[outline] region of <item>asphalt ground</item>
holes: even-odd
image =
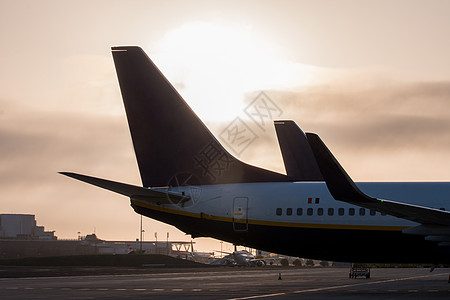
[[[173,269],[156,268],[147,270],[148,273],[133,274],[133,269],[128,269],[131,273],[126,274],[90,275],[65,276],[43,277],[0,278],[0,299],[144,299],[292,299],[367,299],[450,299],[449,269],[437,268],[431,274],[429,269],[420,268],[403,269],[399,268],[383,269],[385,268],[371,269],[371,279],[348,279],[348,268],[323,268],[279,269],[265,268],[253,269],[237,268]],[[278,279],[281,272],[281,280]]]

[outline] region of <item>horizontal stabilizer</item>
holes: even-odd
[[[167,191],[160,191],[127,184],[103,179],[70,172],[58,172],[61,174],[96,186],[105,189],[112,191],[131,198],[138,198],[142,200],[153,201],[160,203],[169,203],[171,204],[175,202],[178,203],[188,201],[190,197],[180,194]]]
[[[330,193],[337,200],[345,202],[362,207],[375,210],[384,213],[401,218],[424,224],[446,226],[450,226],[450,212],[432,208],[386,200],[374,198],[363,193],[356,185],[339,163],[323,142],[318,135],[311,133],[306,133],[310,145]]]

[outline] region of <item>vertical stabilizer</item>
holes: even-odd
[[[323,181],[323,177],[317,164],[316,160],[306,137],[303,132],[294,121],[287,120],[285,121],[274,121],[276,131],[286,170],[288,176],[293,178],[296,181]]]
[[[226,151],[187,104],[140,47],[113,47],[112,51],[135,151],[143,185],[149,187],[189,184],[191,185],[254,182],[291,181],[287,176],[252,166],[239,161]]]

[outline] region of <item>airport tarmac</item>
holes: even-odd
[[[426,268],[402,269],[398,268],[384,269],[372,269],[371,279],[348,279],[348,268],[310,268],[277,270],[273,269],[214,268],[209,270],[183,269],[176,272],[166,273],[163,268],[154,273],[142,274],[112,275],[6,278],[0,278],[0,299],[100,299],[104,298],[139,299],[297,299],[361,299],[402,299],[406,297],[417,299],[450,299],[450,285],[448,281],[450,269],[435,269],[432,273]],[[279,280],[279,272],[281,272],[281,280]]]

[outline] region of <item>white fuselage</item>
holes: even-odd
[[[280,183],[248,183],[217,185],[177,187],[170,190],[191,195],[191,200],[182,207],[175,205],[169,205],[168,207],[195,213],[203,213],[208,215],[226,218],[246,219],[250,222],[254,221],[267,222],[276,224],[283,223],[287,226],[294,223],[324,225],[366,226],[395,227],[409,227],[419,225],[414,222],[387,215],[335,200],[330,194],[324,182],[282,182]],[[387,183],[373,182],[371,183],[357,183],[358,187],[365,193],[371,196],[388,200],[395,199],[395,201],[447,210],[450,208],[450,183],[444,182],[423,182],[419,183],[411,182],[393,182]]]
[[[170,187],[169,191],[186,195],[191,198],[182,204],[154,203],[131,198],[132,205],[136,212],[172,225],[195,237],[211,237],[237,244],[271,252],[293,256],[339,261],[368,262],[413,262],[420,263],[447,262],[449,258],[448,249],[425,239],[425,236],[407,234],[402,231],[421,224],[335,200],[324,182],[280,182],[278,183],[246,183],[215,185]],[[450,183],[442,182],[419,183],[409,182],[380,183],[357,183],[361,191],[373,197],[433,208],[450,210]],[[166,193],[168,189],[157,189]]]

